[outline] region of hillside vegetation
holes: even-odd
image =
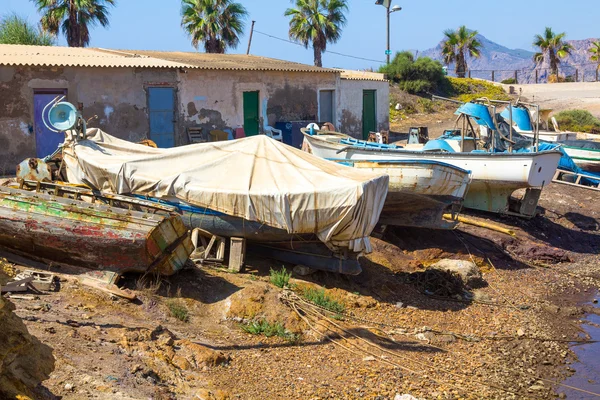
[[[558,113],[555,117],[559,125],[560,129],[577,132],[586,132],[590,133],[594,130],[600,130],[600,119],[596,118],[588,110],[566,110]]]

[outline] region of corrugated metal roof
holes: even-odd
[[[240,54],[217,54],[181,52],[143,51],[136,50],[127,52],[185,64],[192,68],[212,70],[238,70],[261,71],[311,72],[317,72],[340,73],[337,70],[324,68],[293,62],[276,59],[257,56]]]
[[[383,73],[379,73],[366,71],[344,70],[340,70],[342,79],[359,80],[382,81],[387,81]]]
[[[48,66],[68,66],[91,67],[135,67],[158,68],[178,68],[187,66],[172,61],[154,58],[114,51],[103,51],[98,49],[69,47],[47,46],[5,45],[0,45],[0,65]]]
[[[214,70],[280,71],[293,72],[316,72],[339,73],[339,70],[322,68],[288,61],[249,55],[233,54],[217,54],[131,50],[115,50],[96,48],[82,48],[51,46],[0,45],[0,65],[49,66],[110,67],[169,68],[180,68]]]

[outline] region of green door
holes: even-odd
[[[259,134],[259,91],[253,91],[251,92],[244,92],[243,95],[244,128],[245,136],[251,136]]]
[[[368,140],[369,132],[377,132],[376,109],[376,103],[375,99],[376,91],[374,90],[363,90],[363,126],[362,131],[364,140]]]

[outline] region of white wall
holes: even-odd
[[[339,88],[339,99],[336,128],[340,131],[358,138],[362,138],[363,90],[376,90],[376,114],[378,130],[389,130],[389,83],[385,81],[357,80],[351,79],[340,79]]]

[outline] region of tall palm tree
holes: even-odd
[[[109,6],[114,6],[116,0],[33,0],[42,16],[41,22],[43,29],[56,36],[61,29],[66,38],[69,47],[85,47],[89,45],[90,39],[90,34],[89,29],[99,23],[102,27],[108,27],[109,23]]]
[[[40,27],[29,23],[27,19],[16,14],[12,14],[0,19],[0,44],[16,44],[27,45],[52,46],[55,41],[54,37],[40,29]]]
[[[197,50],[200,42],[204,42],[204,48],[207,53],[224,53],[228,47],[235,48],[239,43],[239,36],[243,33],[244,25],[244,20],[248,14],[247,10],[242,5],[231,0],[182,0],[182,26],[192,39],[192,44]]]
[[[338,41],[341,36],[342,28],[346,23],[346,18],[344,14],[348,9],[347,0],[295,0],[295,8],[288,8],[283,15],[292,17],[289,24],[289,37],[293,40],[300,42],[307,48],[311,42],[314,53],[314,65],[322,67],[322,53],[326,51],[327,43],[334,43]]]
[[[466,59],[467,54],[471,57],[476,58],[480,57],[480,51],[483,46],[476,37],[478,35],[478,31],[470,31],[464,25],[455,30],[446,30],[444,33],[445,39],[442,45],[442,50],[441,52],[445,63],[448,64],[455,62],[455,69],[456,75],[460,78],[464,78],[468,67]]]
[[[597,70],[600,69],[600,40],[595,40],[597,41],[592,42],[592,46],[589,50],[590,56],[590,60],[597,63]]]
[[[546,27],[542,36],[538,34],[534,36],[533,46],[538,48],[541,52],[536,53],[533,58],[534,62],[538,63],[542,63],[547,55],[549,59],[550,63],[551,74],[558,76],[558,66],[560,63],[560,58],[563,58],[570,54],[573,48],[571,44],[567,43],[565,40],[566,33],[555,34],[551,27]]]

